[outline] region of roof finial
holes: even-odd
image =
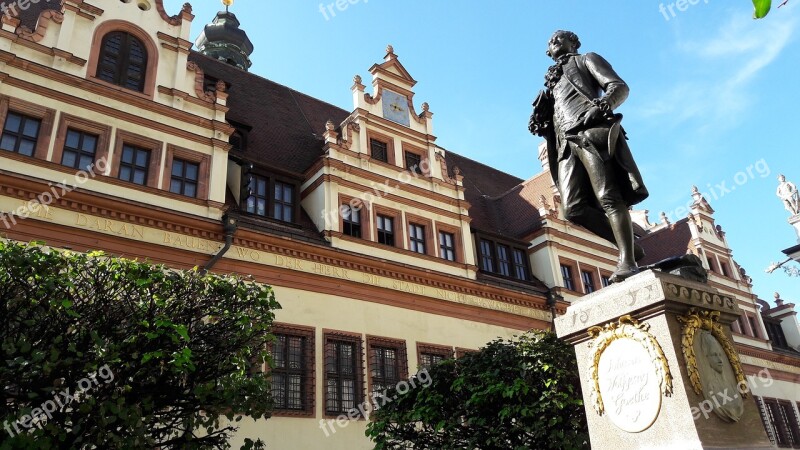
[[[393,46],[392,45],[388,45],[386,49],[387,54],[393,54],[394,52]]]
[[[235,0],[222,0],[223,5],[225,5],[226,9],[226,13],[230,12],[229,11],[229,7],[233,5],[234,1]]]

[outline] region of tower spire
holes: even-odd
[[[195,44],[199,52],[207,56],[220,60],[247,71],[253,65],[249,57],[254,49],[253,45],[245,31],[240,28],[240,23],[236,16],[228,10],[235,0],[221,0],[226,10],[218,12],[212,23],[205,26],[203,31],[198,38]]]

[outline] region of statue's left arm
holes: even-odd
[[[595,53],[587,53],[585,60],[587,69],[590,73],[597,81],[604,91],[601,102],[607,104],[610,110],[612,111],[619,107],[627,98],[629,93],[629,87],[619,76],[605,59]]]

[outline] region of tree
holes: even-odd
[[[551,333],[530,332],[511,341],[495,340],[478,352],[441,362],[427,372],[428,383],[408,383],[413,387],[403,393],[394,388],[386,392],[386,400],[368,425],[367,435],[375,442],[377,450],[400,449],[581,449],[588,448],[588,434],[574,350]]]
[[[4,364],[0,365],[0,385],[4,402],[0,402],[0,449],[35,448],[163,448],[228,448],[227,440],[235,428],[230,425],[245,415],[255,418],[267,417],[271,408],[270,386],[263,374],[253,374],[253,363],[267,363],[266,345],[272,338],[269,332],[278,305],[270,287],[232,276],[203,275],[196,270],[178,271],[159,265],[111,257],[98,252],[88,254],[57,251],[35,244],[17,244],[0,241],[0,342]]]

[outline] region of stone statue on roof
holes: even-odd
[[[797,188],[792,182],[786,181],[785,176],[781,174],[778,178],[779,184],[776,194],[783,202],[785,207],[793,216],[800,214],[800,195],[798,192]]]

